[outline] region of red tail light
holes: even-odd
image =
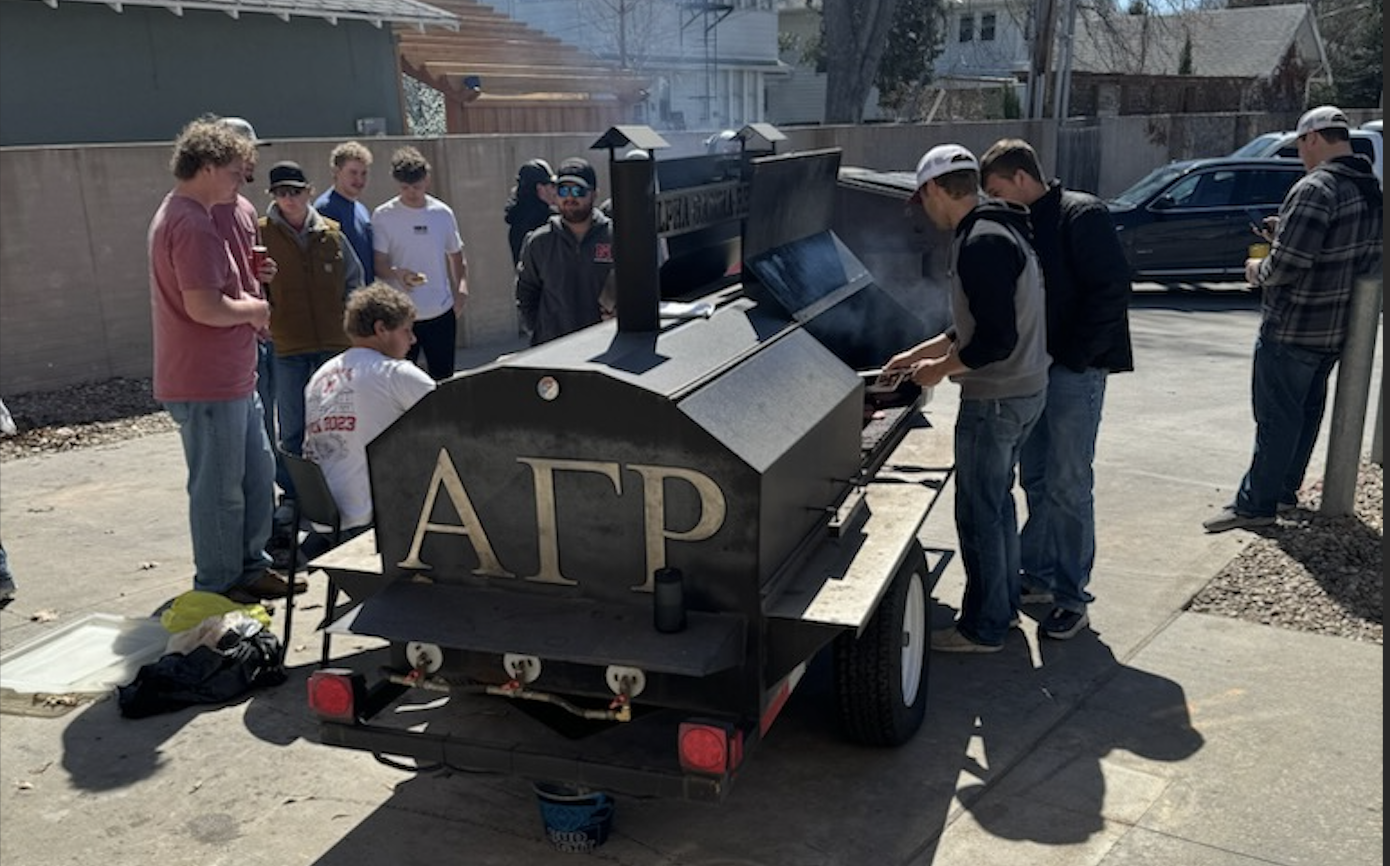
[[[732,771],[741,764],[743,757],[743,732],[733,726],[716,722],[684,722],[679,726],[678,739],[678,748],[681,766],[687,771],[719,775]]]
[[[353,722],[356,717],[356,705],[359,692],[360,675],[346,669],[326,669],[311,673],[308,682],[308,700],[310,708],[322,719],[336,721]]]

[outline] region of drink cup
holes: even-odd
[[[1253,259],[1262,259],[1267,257],[1270,252],[1270,244],[1262,242],[1250,244],[1248,250],[1248,258]]]
[[[256,245],[251,248],[251,267],[253,275],[258,276],[268,257],[268,251],[266,247],[262,245]]]

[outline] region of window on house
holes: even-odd
[[[980,41],[994,41],[996,28],[996,13],[983,13],[981,17],[980,32]]]
[[[961,15],[959,21],[959,36],[958,41],[964,43],[973,41],[974,35],[974,18],[973,13]]]

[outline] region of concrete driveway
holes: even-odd
[[[1382,647],[1183,612],[1187,601],[1252,537],[1242,532],[1205,536],[1199,521],[1231,495],[1251,449],[1247,372],[1258,312],[1247,292],[1138,292],[1132,314],[1138,372],[1112,378],[1098,457],[1099,548],[1091,631],[1069,642],[1038,642],[1028,619],[997,656],[932,658],[928,719],[916,739],[895,751],[858,748],[837,739],[826,671],[814,668],[722,806],[618,797],[614,837],[591,855],[558,854],[543,839],[535,795],[524,779],[454,772],[417,776],[384,766],[366,755],[320,746],[305,708],[304,681],[316,662],[324,581],[316,574],[299,610],[288,683],[219,707],[197,708],[135,721],[120,718],[114,699],[84,705],[54,719],[0,714],[0,860],[7,866],[190,864],[202,866],[549,865],[583,858],[634,866],[957,866],[966,862],[994,866],[1255,866],[1262,863],[1367,866],[1383,862]],[[190,585],[182,458],[176,436],[167,433],[114,446],[5,463],[0,516],[21,594],[0,616],[0,648],[7,650],[89,612],[145,617]],[[962,578],[956,561],[938,586],[932,615],[944,623],[958,602]],[[927,545],[955,548],[950,503],[940,503],[922,534]],[[939,424],[954,416],[955,388],[947,385],[928,409]],[[336,640],[338,658],[380,652],[366,641]]]

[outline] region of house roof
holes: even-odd
[[[1073,72],[1159,76],[1178,76],[1185,41],[1191,36],[1193,75],[1202,77],[1269,78],[1292,47],[1312,69],[1326,68],[1326,60],[1310,6],[1296,4],[1185,12],[1167,16],[1079,13],[1077,17]]]
[[[455,16],[434,6],[415,0],[41,0],[47,5],[56,9],[60,2],[82,2],[104,4],[119,13],[124,5],[164,8],[179,16],[186,10],[220,11],[235,19],[244,14],[262,14],[273,15],[287,21],[292,17],[323,19],[335,24],[341,19],[365,20],[379,27],[386,24],[407,25],[422,29],[428,25],[456,30],[458,23]]]

